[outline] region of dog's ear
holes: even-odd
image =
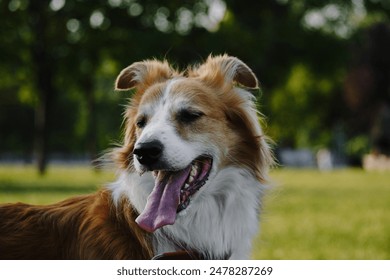
[[[145,60],[147,61],[138,62],[134,63],[121,71],[116,80],[115,85],[115,90],[127,90],[138,87],[142,85],[142,87],[147,87],[159,82],[161,82],[170,78],[173,76],[174,72],[166,61],[161,62],[156,60]]]
[[[213,84],[218,84],[222,82],[226,83],[236,83],[248,88],[258,88],[258,81],[255,75],[251,69],[243,62],[240,59],[226,55],[222,55],[220,56],[209,56],[206,62],[193,72],[194,73],[201,78]]]

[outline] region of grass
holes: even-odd
[[[80,194],[90,193],[96,191],[99,187],[115,179],[112,173],[100,171],[98,172],[86,166],[60,166],[50,167],[45,176],[40,176],[36,170],[32,166],[6,165],[0,165],[0,203],[11,202],[23,202],[33,204],[47,204],[57,202],[65,198]]]
[[[346,169],[325,173],[321,173],[315,170],[280,170],[272,172],[272,177],[276,184],[273,190],[269,191],[265,201],[261,224],[262,228],[261,234],[255,242],[253,257],[257,259],[390,259],[390,172],[384,173],[368,173],[361,170]]]
[[[261,231],[254,244],[252,257],[256,259],[390,259],[390,172],[384,173],[369,173],[355,169],[346,169],[323,173],[313,170],[293,170],[284,169],[273,171],[271,175],[275,185],[266,195],[261,216]],[[87,167],[79,167],[58,166],[50,168],[46,176],[40,177],[32,166],[0,166],[0,203],[20,201],[35,204],[48,204],[78,194],[93,192],[99,187],[114,179],[113,174],[108,172],[95,172]]]

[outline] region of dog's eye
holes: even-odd
[[[195,121],[205,114],[199,111],[195,111],[186,109],[183,109],[179,111],[177,116],[178,120],[184,123],[191,123]]]
[[[136,126],[139,128],[143,128],[146,124],[146,117],[144,116],[142,116],[138,118],[136,122]]]

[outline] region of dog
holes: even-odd
[[[211,56],[202,64],[190,67],[181,72],[174,69],[167,61],[149,60],[134,63],[121,71],[116,80],[115,87],[117,91],[131,91],[133,95],[125,112],[123,144],[113,149],[110,154],[117,170],[117,179],[96,193],[75,197],[49,206],[34,206],[20,203],[0,205],[0,259],[150,259],[154,258],[182,259],[250,259],[251,244],[258,231],[262,197],[268,181],[268,171],[273,159],[268,139],[263,133],[251,91],[258,89],[258,81],[252,70],[238,58],[225,55]]]

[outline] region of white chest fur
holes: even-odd
[[[199,191],[193,198],[188,208],[178,214],[174,225],[169,225],[157,230],[154,234],[155,238],[155,254],[177,250],[181,246],[202,252],[207,252],[209,258],[220,258],[228,255],[230,259],[248,259],[250,256],[252,240],[259,230],[259,212],[262,194],[265,187],[256,180],[253,175],[241,168],[230,167],[222,170]],[[154,179],[149,173],[142,176],[135,174],[128,174],[122,173],[117,181],[111,185],[114,201],[118,201],[121,196],[127,196],[136,209],[140,212],[144,209],[147,198],[154,185]]]

